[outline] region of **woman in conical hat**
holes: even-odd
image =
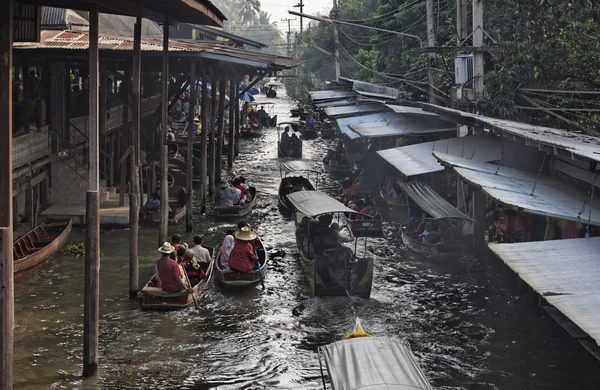
[[[257,239],[257,235],[248,227],[242,227],[235,235],[235,242],[229,258],[229,266],[232,270],[240,272],[248,272],[254,270],[256,264],[259,260],[254,251],[254,248],[251,242]]]

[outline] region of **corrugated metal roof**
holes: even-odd
[[[351,139],[355,139],[360,138],[360,135],[349,128],[349,125],[355,124],[368,123],[379,123],[384,122],[391,121],[398,117],[398,114],[391,112],[382,112],[378,113],[358,116],[343,118],[336,119],[336,123],[341,132],[347,136]]]
[[[404,114],[411,115],[409,114],[420,115],[431,116],[435,117],[439,117],[439,115],[435,113],[431,112],[425,111],[421,108],[406,106],[399,105],[395,104],[386,104],[386,106],[394,111],[394,112]]]
[[[375,123],[353,124],[349,125],[350,129],[357,133],[362,137],[372,138],[394,136],[398,136],[412,134],[422,134],[442,132],[452,132],[456,133],[456,127],[450,123],[439,120],[433,117],[418,118],[414,116],[407,117],[406,115],[397,115],[397,119],[383,123]]]
[[[444,168],[432,154],[433,151],[442,151],[455,156],[463,156],[469,158],[469,161],[493,161],[500,160],[501,156],[501,142],[499,138],[488,134],[479,135],[447,139],[383,150],[377,152],[381,157],[392,165],[405,177],[409,177],[443,171]]]
[[[323,214],[340,213],[357,213],[357,212],[343,205],[343,204],[324,193],[319,191],[299,191],[287,195],[288,200],[289,199],[299,212],[306,216],[311,217],[318,216]]]
[[[431,187],[424,183],[418,182],[398,182],[398,184],[408,197],[409,197],[422,209],[435,219],[453,218],[462,220],[473,221],[472,219],[460,211],[433,190]]]
[[[354,116],[387,111],[391,111],[384,105],[379,103],[362,104],[346,106],[336,107],[329,107],[324,109],[325,114],[329,117],[336,118]]]
[[[368,96],[384,98],[392,99],[396,99],[399,93],[399,90],[395,88],[369,83],[356,80],[352,80],[353,84],[353,90],[357,91],[360,95]]]
[[[320,348],[323,355],[333,390],[371,389],[390,390],[394,389],[399,390],[433,390],[406,342],[383,337],[363,337],[336,342]]]
[[[515,169],[507,168],[489,164],[450,157],[443,153],[434,152],[434,156],[445,164],[452,165],[457,174],[465,181],[481,188],[489,196],[502,204],[522,210],[529,213],[584,223],[587,223],[590,216],[590,197],[587,193],[551,177],[540,176],[539,178],[534,174]],[[594,201],[591,210],[591,224],[600,226],[600,202]]]
[[[424,108],[443,115],[446,114],[458,118],[463,118],[469,120],[475,120],[479,126],[500,131],[540,144],[563,149],[578,156],[600,162],[600,138],[579,133],[558,129],[541,126],[536,126],[518,122],[493,118],[465,112],[436,105],[423,103]]]
[[[357,100],[353,99],[352,100],[348,99],[342,99],[344,100],[327,101],[316,103],[315,104],[316,107],[320,108],[335,107],[353,105],[357,104]]]
[[[248,64],[262,64],[282,68],[290,68],[299,64],[302,60],[275,56],[229,47],[214,43],[198,43],[169,40],[169,52],[192,53],[202,53],[198,56],[224,61],[237,62]],[[89,50],[89,33],[84,31],[66,31],[44,30],[41,34],[40,42],[14,42],[14,50],[41,50],[54,49]],[[102,34],[99,38],[99,50],[127,51],[133,50],[133,38]],[[162,41],[150,38],[142,38],[141,50],[149,52],[162,52]]]
[[[343,99],[351,97],[354,97],[358,95],[355,91],[339,90],[326,90],[324,91],[310,91],[309,93],[313,101],[322,100],[334,100]]]
[[[600,283],[600,263],[598,259],[600,251],[600,237],[590,238],[558,240],[510,244],[489,244],[489,248],[498,256],[528,284],[551,304],[559,310],[600,345],[600,291],[598,287]]]

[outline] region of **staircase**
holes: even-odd
[[[75,157],[62,155],[60,156],[54,156],[51,160],[51,172],[50,203],[54,204],[69,205],[85,205],[86,201],[86,193],[89,188],[89,173],[87,167],[77,161]],[[105,178],[99,182],[99,190],[101,195],[101,199],[110,195],[110,191],[107,188],[107,184]]]

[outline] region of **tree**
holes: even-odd
[[[239,8],[238,15],[241,20],[241,24],[247,26],[257,22],[258,18],[258,13],[259,15],[261,5],[259,0],[240,0],[238,4]]]

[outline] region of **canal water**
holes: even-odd
[[[367,248],[375,258],[375,275],[371,299],[339,297],[311,298],[296,252],[293,222],[282,218],[277,210],[277,190],[280,177],[276,148],[277,132],[270,128],[261,139],[243,140],[233,174],[242,174],[260,190],[260,203],[248,220],[261,235],[267,248],[280,255],[272,261],[264,292],[260,287],[236,293],[213,286],[200,301],[200,310],[193,308],[171,313],[141,312],[136,301],[128,298],[128,232],[119,229],[101,232],[101,325],[100,364],[98,378],[82,380],[83,258],[58,255],[35,269],[15,278],[15,389],[322,389],[316,348],[344,337],[351,329],[357,314],[371,335],[407,338],[435,389],[600,389],[599,364],[586,356],[585,350],[548,317],[543,317],[532,294],[518,290],[518,283],[496,261],[467,259],[445,263],[422,258],[404,249],[400,237],[400,221],[392,210],[381,207],[385,220],[386,238],[370,240]],[[146,281],[158,256],[157,228],[145,226],[140,229],[140,285]],[[230,224],[199,216],[195,218],[195,233],[203,234],[207,245],[218,246]],[[321,170],[321,159],[330,141],[304,141],[304,160]],[[280,97],[275,107],[280,122],[286,119],[293,102]],[[169,233],[181,232],[189,243],[193,234],[185,234],[185,226],[172,226]],[[82,231],[74,231],[70,239],[74,244],[84,241]],[[324,188],[337,188],[338,183],[324,174]]]

